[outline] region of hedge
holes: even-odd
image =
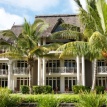
[[[46,86],[33,86],[33,90],[34,94],[40,94],[44,93],[45,94],[52,93],[52,87],[48,85]]]

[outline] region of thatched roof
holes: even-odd
[[[59,19],[62,19],[64,22],[65,23],[74,25],[80,27],[80,23],[78,19],[78,16],[76,15],[44,15],[46,16],[40,15],[42,16],[38,16],[34,17],[37,19],[41,19],[47,22],[48,24],[49,22],[49,28],[43,33],[44,34],[40,36],[44,37],[48,37],[51,33],[57,23],[58,23]],[[11,29],[17,36],[21,33],[22,29],[22,25],[13,25]],[[1,38],[1,34],[0,36]]]
[[[78,19],[78,16],[76,15],[48,15],[46,16],[38,16],[34,17],[37,19],[41,19],[47,22],[48,24],[49,22],[49,28],[48,28],[46,32],[45,30],[45,33],[41,36],[45,37],[43,36],[48,37],[51,33],[51,32],[57,23],[58,23],[59,19],[61,19],[65,22],[63,23],[70,24],[80,27],[80,23]]]

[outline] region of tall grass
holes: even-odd
[[[76,105],[78,106],[76,107],[101,107],[107,103],[106,99],[104,94],[96,94],[96,92],[92,92],[88,93],[86,92],[82,92],[79,96],[79,101]]]

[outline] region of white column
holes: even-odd
[[[43,86],[46,85],[46,64],[45,61],[46,63],[44,56],[43,59]],[[46,43],[46,39],[44,37],[43,41],[43,45],[47,44]]]
[[[9,60],[8,65],[8,88],[11,89],[12,89],[13,85],[12,87],[12,62],[13,61]]]
[[[82,61],[82,85],[85,86],[85,60],[83,55],[81,59]]]
[[[62,75],[60,78],[60,90],[62,94],[65,90],[65,87],[64,78]]]
[[[43,58],[43,86],[46,85],[46,69],[45,58]]]
[[[13,90],[14,92],[16,87],[15,84],[15,77],[13,75],[13,88],[12,86]]]
[[[76,59],[77,61],[77,85],[80,85],[80,59],[78,55]]]
[[[41,75],[41,60],[38,56],[38,85],[40,85],[40,81],[41,77],[40,79]],[[38,40],[38,46],[42,45],[41,44],[40,40],[39,42]]]
[[[40,85],[40,81],[41,73],[41,60],[42,59],[38,58],[38,85]]]

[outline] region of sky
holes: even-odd
[[[48,15],[65,14],[77,14],[78,12],[78,8],[75,2],[73,1],[75,0],[0,0],[0,30],[11,29],[11,28],[13,24],[18,25],[22,25],[24,22],[24,18],[26,18],[29,23],[33,23],[34,19],[35,21],[35,16],[42,15]],[[84,5],[84,0],[81,0],[83,3]]]

